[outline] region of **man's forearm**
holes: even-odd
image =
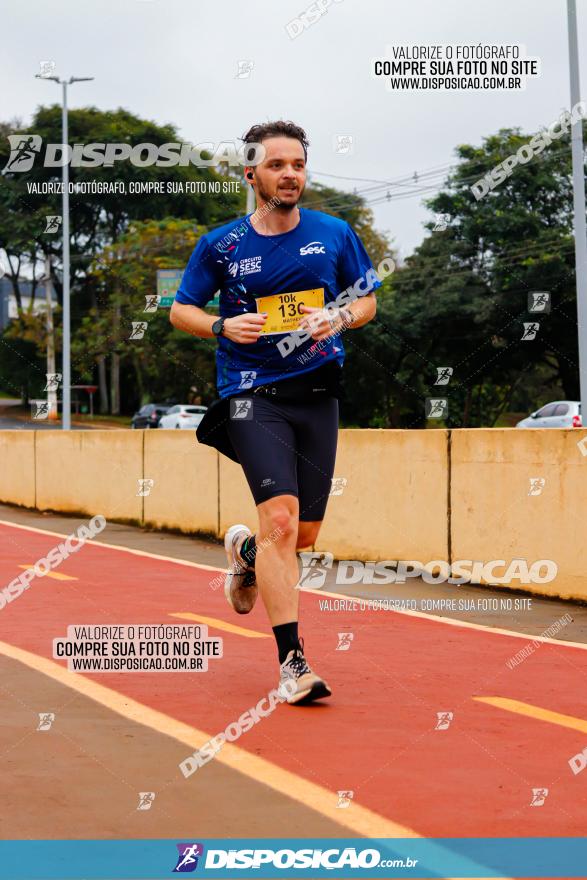
[[[352,320],[345,323],[346,329],[355,329],[360,327],[372,320],[376,313],[376,299],[373,292],[352,302],[348,305],[343,307],[342,312],[343,321],[345,312],[350,313]]]
[[[174,302],[171,309],[170,316],[170,321],[174,327],[195,336],[203,338],[214,338],[214,334],[212,331],[212,326],[217,319],[217,316],[208,314],[202,309],[196,306],[188,305]]]

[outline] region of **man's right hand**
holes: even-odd
[[[267,313],[250,312],[228,318],[224,321],[224,328],[223,335],[227,338],[236,343],[247,344],[253,343],[258,341],[261,330],[267,319]]]

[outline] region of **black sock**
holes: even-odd
[[[300,647],[298,636],[298,621],[287,623],[272,627],[276,639],[279,656],[279,663],[282,664],[285,660],[289,652],[294,649]]]
[[[254,568],[255,566],[255,558],[257,550],[255,538],[255,535],[251,535],[244,540],[240,550],[240,556],[247,563],[249,567]]]

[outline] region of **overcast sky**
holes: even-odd
[[[51,0],[21,0],[3,9],[2,119],[20,116],[27,123],[37,106],[60,98],[57,84],[33,79],[41,61],[55,60],[58,75],[95,76],[95,82],[77,84],[70,89],[70,107],[92,104],[105,111],[120,107],[160,123],[175,123],[183,139],[196,143],[235,139],[252,123],[274,118],[291,118],[306,129],[311,141],[309,169],[318,181],[360,191],[377,186],[360,180],[337,180],[324,174],[389,181],[453,163],[455,144],[477,142],[502,127],[518,126],[530,132],[550,123],[570,104],[565,0],[342,0],[333,2],[321,19],[291,40],[284,27],[310,5],[306,0],[205,3],[194,0]],[[522,43],[529,55],[541,58],[541,77],[528,80],[525,92],[390,92],[371,75],[371,59],[384,56],[388,45],[402,43],[432,44]],[[431,218],[422,203],[422,194],[394,200],[404,187],[390,186],[391,201],[373,205],[377,228],[388,232],[402,256],[409,254],[426,233],[422,223]],[[580,57],[587,66],[587,0],[578,0]],[[338,135],[353,136],[352,154],[339,155],[333,147]],[[250,77],[237,79],[238,60],[252,61]],[[387,195],[385,187],[368,196],[372,199]]]

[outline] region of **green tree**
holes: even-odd
[[[425,425],[425,397],[449,397],[448,426],[491,426],[511,407],[527,411],[560,394],[576,399],[578,386],[570,153],[567,137],[526,164],[518,165],[510,177],[480,201],[475,198],[470,186],[531,138],[515,130],[503,130],[485,140],[479,148],[464,144],[457,149],[459,163],[438,194],[427,202],[429,208],[448,219],[447,228],[435,231],[431,220],[427,238],[386,283],[387,293],[379,298],[377,321],[363,329],[359,344],[373,361],[345,413],[359,424],[412,427]],[[537,316],[527,310],[530,291],[549,291],[552,299],[552,313]],[[452,367],[453,375],[447,386],[435,385],[438,367]],[[524,324],[539,321],[536,339],[523,341]],[[351,348],[349,364],[355,359]]]
[[[169,309],[160,307],[155,311],[145,311],[147,299],[156,293],[156,274],[158,269],[183,268],[204,228],[194,226],[191,221],[166,218],[162,220],[136,221],[111,245],[105,248],[90,270],[89,277],[95,286],[96,308],[92,308],[83,317],[73,345],[74,364],[78,373],[90,381],[97,364],[110,361],[110,376],[111,404],[116,402],[114,409],[130,410],[152,399],[163,401],[167,399],[187,400],[189,396],[199,396],[207,402],[214,398],[214,344],[176,331],[169,322]],[[133,322],[147,324],[142,339],[131,338]],[[120,401],[112,377],[119,376],[122,394]]]
[[[136,220],[160,219],[172,216],[190,219],[192,226],[222,223],[244,211],[245,191],[214,194],[185,192],[185,183],[193,182],[222,185],[230,174],[224,169],[196,166],[140,167],[125,160],[112,168],[70,167],[70,183],[107,182],[117,181],[125,184],[127,192],[71,194],[70,201],[72,312],[73,337],[84,317],[99,310],[96,283],[88,271],[90,264]],[[39,188],[61,183],[61,167],[46,167],[37,159],[28,173],[4,170],[0,187],[0,247],[7,251],[6,276],[11,281],[19,315],[8,334],[36,341],[39,352],[43,349],[45,334],[43,316],[33,316],[33,306],[47,255],[51,258],[51,277],[60,305],[62,301],[62,236],[44,233],[46,215],[61,215],[61,195],[32,193],[33,184]],[[142,143],[160,144],[181,141],[173,125],[162,126],[121,109],[106,112],[90,107],[69,111],[69,143],[127,143],[133,146]],[[0,124],[0,164],[6,166],[10,157],[7,135],[40,135],[44,144],[61,142],[61,107],[54,105],[39,108],[29,127],[23,127],[19,120]],[[129,183],[138,181],[164,183],[166,192],[156,195],[129,193]],[[104,361],[100,359],[97,371],[102,409],[107,406]],[[31,281],[33,302],[25,315],[21,293],[23,277]],[[73,384],[88,380],[88,370],[77,375],[72,373]],[[184,183],[184,192],[167,192],[167,188]]]

